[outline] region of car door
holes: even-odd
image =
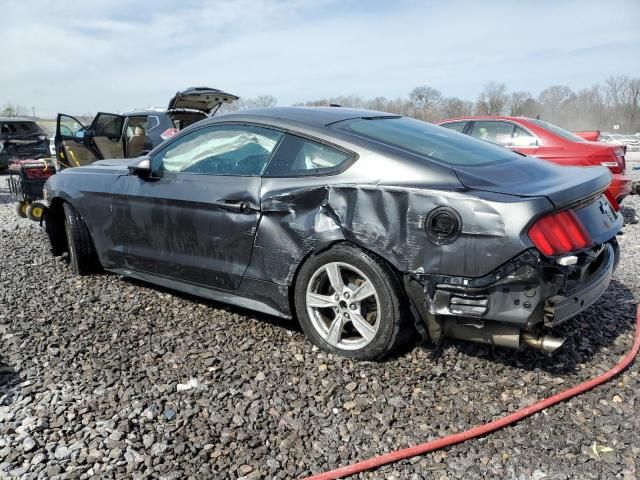
[[[58,170],[66,168],[90,164],[99,159],[98,154],[86,145],[84,139],[87,128],[78,120],[70,115],[62,114],[57,114],[56,132],[54,140],[56,155],[57,166]]]
[[[91,164],[97,160],[108,158],[124,158],[123,126],[125,117],[116,114],[99,112],[94,118],[91,124],[87,129],[78,119],[66,114],[58,114],[57,119],[55,141],[56,157],[60,169]]]
[[[281,132],[257,126],[228,124],[217,124],[200,127],[175,137],[151,154],[152,177],[146,179],[133,174],[117,178],[113,201],[114,221],[109,233],[113,244],[110,253],[114,262],[124,265],[129,269],[165,276],[200,285],[229,290],[237,289],[249,263],[258,222],[261,216],[260,205],[261,176],[275,147],[283,136]]]
[[[125,158],[124,141],[123,134],[125,117],[121,115],[111,113],[99,112],[93,120],[91,126],[87,129],[84,140],[85,146],[95,152],[99,159]]]

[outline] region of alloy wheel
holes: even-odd
[[[307,310],[313,326],[319,335],[330,345],[338,349],[355,350],[362,348],[370,343],[375,337],[381,323],[381,312],[378,294],[373,283],[363,272],[351,265],[341,262],[330,262],[318,268],[309,281],[306,292],[306,302]]]

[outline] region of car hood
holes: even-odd
[[[533,157],[521,157],[523,158],[479,167],[458,166],[454,169],[461,183],[468,188],[479,190],[525,197],[545,196],[557,207],[567,205],[604,189],[608,186],[612,178],[610,171],[604,167],[577,167],[561,166]]]
[[[191,87],[175,94],[175,96],[170,100],[168,110],[183,109],[197,110],[208,114],[213,110],[217,108],[224,103],[231,103],[239,99],[239,97],[222,91],[217,89],[206,87]]]

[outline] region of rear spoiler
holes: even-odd
[[[578,136],[588,141],[599,141],[601,132],[598,130],[594,131],[574,131],[573,133]]]

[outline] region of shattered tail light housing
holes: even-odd
[[[593,244],[590,234],[586,230],[584,226],[573,210],[569,209],[542,217],[535,222],[528,232],[529,237],[537,249],[546,256],[556,256],[579,251]]]

